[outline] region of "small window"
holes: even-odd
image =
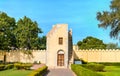
[[[62,45],[63,43],[63,37],[59,37],[59,44]]]

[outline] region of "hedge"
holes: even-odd
[[[95,64],[84,64],[80,66],[82,66],[93,71],[104,71],[105,66],[102,64],[97,64],[93,63]]]
[[[6,65],[1,64],[0,67],[0,71],[3,70],[4,70],[5,66]]]
[[[0,71],[10,69],[11,69],[15,66],[12,64],[5,64],[7,65],[1,64],[0,67]]]
[[[8,64],[7,65],[6,64],[4,68],[5,70],[14,68],[14,64]]]
[[[19,70],[19,69],[23,69],[27,70],[31,68],[30,67],[33,65],[30,63],[15,63],[14,66],[15,68]]]
[[[98,64],[102,64],[106,66],[120,66],[120,62],[112,62],[114,63],[110,62],[101,62]]]
[[[73,71],[73,73],[74,71],[76,75],[79,76],[104,76],[102,75],[97,73],[91,70],[85,68],[81,66],[76,64],[72,64],[71,67],[71,68]]]
[[[46,72],[48,67],[46,66],[42,66],[44,67],[39,68],[36,70],[35,70],[29,75],[27,76],[41,76]]]
[[[0,64],[0,71],[3,70],[11,69],[15,67],[15,68],[19,70],[19,69],[23,69],[27,70],[31,68],[30,67],[33,65],[30,63],[16,63],[14,64]]]

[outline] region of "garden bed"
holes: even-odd
[[[0,76],[27,76],[33,71],[31,70],[20,70],[10,69],[8,70],[0,71]]]
[[[12,64],[5,64],[7,65],[1,64],[0,67],[0,76],[42,76],[47,70],[47,66],[44,64],[38,64],[24,63],[16,63]],[[33,69],[29,68],[32,66]]]
[[[120,76],[120,63],[98,63],[100,64],[94,63],[90,63],[86,64],[78,65],[72,64],[71,66],[72,70],[76,73],[77,76]]]

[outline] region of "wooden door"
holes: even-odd
[[[58,54],[57,59],[57,66],[64,66],[64,54]]]

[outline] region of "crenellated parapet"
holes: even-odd
[[[93,52],[91,51],[96,52],[94,51],[101,52],[109,52],[120,51],[120,49],[78,49],[73,51],[79,51],[77,52],[81,51],[79,52],[84,51],[85,51],[88,52],[86,51]]]
[[[87,61],[90,62],[120,62],[120,49],[82,49],[76,50],[78,49],[75,50],[74,48],[74,58],[77,59],[81,59],[82,57],[82,59]]]
[[[19,62],[28,63],[32,63],[37,62],[46,63],[46,50],[11,50],[7,52],[5,52],[7,57],[6,58],[7,62]],[[3,60],[4,58],[3,59],[4,55],[5,54],[1,54],[0,56],[0,60]],[[3,52],[3,51],[2,50],[2,52]]]

